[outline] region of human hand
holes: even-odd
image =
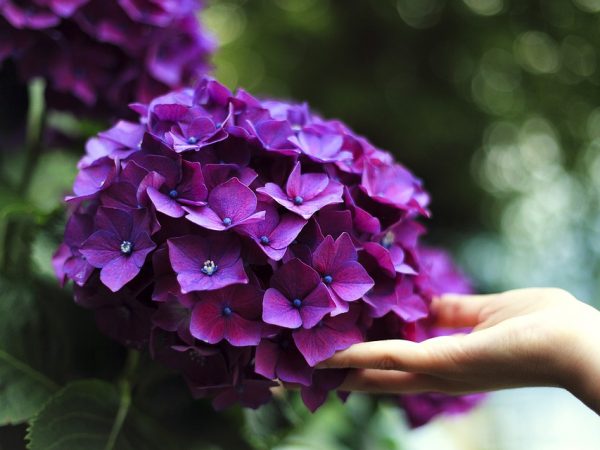
[[[472,333],[437,337],[418,343],[402,340],[379,341],[360,343],[338,353],[318,367],[337,368],[353,368],[340,390],[362,391],[388,393],[440,392],[458,394],[528,386],[559,386],[568,389],[600,414],[600,312],[560,289],[546,288],[532,288],[509,291],[500,294],[467,296],[461,295],[448,295],[433,301],[431,306],[436,326],[452,328],[474,328]]]

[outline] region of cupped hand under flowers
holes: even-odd
[[[310,112],[307,106],[256,99],[241,89],[235,94],[211,78],[203,78],[194,89],[181,90],[132,107],[140,116],[139,123],[121,122],[89,141],[68,203],[71,211],[64,242],[53,259],[60,280],[74,280],[76,301],[96,311],[101,329],[128,346],[149,349],[153,357],[182,373],[195,396],[212,398],[217,409],[237,402],[253,408],[269,401],[274,380],[301,384],[304,402],[314,411],[341,382],[345,372],[314,369],[321,361],[357,342],[388,337],[414,339],[427,334],[428,302],[432,296],[463,276],[452,272],[450,276],[431,271],[422,261],[418,242],[424,228],[415,221],[427,213],[428,198],[419,180],[384,151],[378,149],[338,121],[325,120]]]

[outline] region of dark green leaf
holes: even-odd
[[[27,436],[29,450],[148,450],[169,448],[168,442],[164,442],[164,437],[157,434],[158,427],[133,409],[128,407],[129,394],[127,389],[118,390],[115,385],[99,380],[84,380],[71,383],[53,396],[31,422]]]
[[[40,317],[34,304],[33,291],[3,281],[0,285],[1,292],[0,303],[0,425],[13,424],[18,424],[32,417],[54,391],[58,390],[59,386],[40,371],[32,364],[31,352],[26,351],[29,344],[33,345],[32,340],[36,338],[33,332],[39,324]],[[37,341],[35,345],[39,346],[44,341]]]

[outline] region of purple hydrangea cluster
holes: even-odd
[[[208,68],[208,58],[214,47],[213,39],[202,29],[196,16],[201,6],[200,0],[117,0],[113,1],[95,0],[0,0],[0,62],[12,58],[23,80],[41,76],[48,80],[49,88],[48,97],[54,107],[71,109],[82,104],[100,114],[123,114],[123,106],[132,101],[147,101],[174,88],[179,88],[200,77]]]
[[[194,89],[180,90],[132,107],[140,116],[139,123],[122,121],[89,141],[68,203],[71,209],[64,240],[53,261],[60,280],[73,280],[76,302],[95,311],[100,329],[131,348],[148,348],[154,358],[182,373],[195,396],[212,398],[216,409],[236,403],[255,408],[268,401],[276,380],[300,385],[303,400],[312,411],[322,404],[328,392],[337,388],[345,377],[345,370],[315,370],[319,363],[355,343],[385,337],[416,339],[416,330],[427,317],[430,298],[440,289],[436,282],[461,284],[463,276],[433,266],[418,245],[424,229],[416,220],[427,215],[428,196],[412,173],[337,120],[324,120],[310,112],[307,105],[258,100],[241,89],[234,94],[213,79],[203,78]]]

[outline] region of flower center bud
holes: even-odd
[[[178,197],[178,191],[174,189],[172,189],[168,194],[170,198],[174,199]]]
[[[229,306],[225,306],[222,311],[222,312],[224,316],[229,316],[231,315],[233,311],[232,310]]]
[[[191,136],[187,139],[187,143],[190,145],[195,145],[198,141],[196,137],[192,136]]]
[[[387,249],[391,248],[395,241],[395,235],[392,231],[388,231],[384,236],[381,241],[381,245],[385,248]]]
[[[260,240],[261,244],[266,245],[270,243],[269,238],[265,235],[264,235],[260,237]]]
[[[325,275],[323,278],[324,283],[326,284],[330,284],[332,283],[333,279],[331,275]]]
[[[295,197],[294,197],[293,201],[295,205],[302,205],[303,201],[304,201],[302,197],[301,196],[297,196]]]
[[[297,309],[301,309],[300,308],[302,305],[302,300],[298,298],[297,298],[292,301],[292,305]]]
[[[218,267],[213,260],[207,260],[203,263],[203,267],[201,268],[201,272],[209,276],[211,276],[217,271]]]
[[[120,245],[120,249],[121,253],[125,255],[129,255],[132,253],[133,249],[133,243],[132,243],[129,241],[122,241],[122,242]]]
[[[231,225],[232,221],[232,219],[228,217],[224,217],[222,221],[224,225],[228,226]]]

